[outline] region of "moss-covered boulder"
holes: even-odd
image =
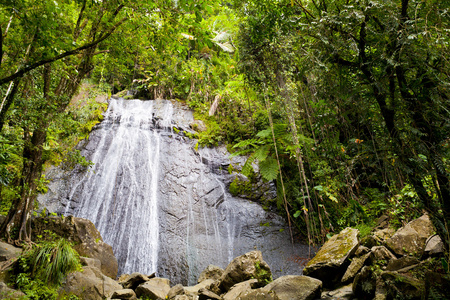
[[[303,271],[303,274],[321,280],[324,284],[324,286],[329,287],[340,282],[342,277],[346,270],[349,263],[348,258],[355,253],[359,244],[359,230],[351,228],[346,228],[338,234],[329,239],[320,249],[314,258],[308,263]]]
[[[223,292],[227,292],[231,287],[237,283],[245,281],[253,278],[258,280],[263,285],[273,280],[272,279],[272,274],[270,268],[267,263],[263,260],[261,251],[252,251],[245,254],[235,258],[227,267],[222,275],[218,281],[218,285],[219,289]]]
[[[401,299],[418,300],[425,299],[425,282],[419,280],[412,277],[408,276],[395,272],[388,271],[381,273],[381,277],[384,281],[387,292],[387,299]]]

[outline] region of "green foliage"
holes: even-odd
[[[42,300],[47,299],[58,299],[58,288],[67,274],[70,272],[82,270],[78,255],[67,240],[63,239],[53,239],[48,241],[38,244],[31,249],[20,256],[16,264],[13,277],[18,288],[22,290],[27,296],[30,299]],[[72,295],[63,299],[75,299]]]

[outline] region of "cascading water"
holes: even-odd
[[[301,270],[293,258],[307,254],[306,246],[298,244],[292,247],[283,219],[263,209],[257,203],[231,196],[226,188],[237,174],[229,174],[227,167],[231,162],[224,148],[202,148],[195,150],[195,140],[190,140],[181,132],[190,130],[189,125],[193,120],[192,112],[178,102],[165,100],[142,101],[136,100],[111,99],[104,121],[93,131],[82,152],[95,166],[86,173],[76,169],[62,179],[53,181],[49,187],[51,192],[39,198],[52,210],[89,219],[94,222],[106,242],[112,246],[119,263],[119,273],[139,272],[149,274],[156,271],[159,276],[170,278],[173,283],[194,284],[200,272],[210,264],[225,267],[235,257],[255,249],[261,250],[265,259],[271,267],[275,277],[285,274],[300,274]]]

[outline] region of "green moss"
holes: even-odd
[[[235,177],[235,178],[231,184],[229,189],[231,194],[234,196],[243,195],[247,195],[251,194],[252,190],[252,186],[250,181],[248,181],[240,180],[239,177]]]
[[[266,269],[262,267],[261,268],[261,263],[260,261],[256,261],[255,264],[255,270],[256,268],[255,276],[257,280],[265,285],[273,281],[272,274]]]

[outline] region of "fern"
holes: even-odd
[[[260,172],[261,174],[264,179],[269,181],[277,178],[279,170],[278,167],[277,160],[272,157],[269,157],[263,161],[259,162]]]
[[[260,162],[264,161],[268,156],[269,154],[270,149],[269,145],[263,145],[256,150],[254,154],[255,158]]]

